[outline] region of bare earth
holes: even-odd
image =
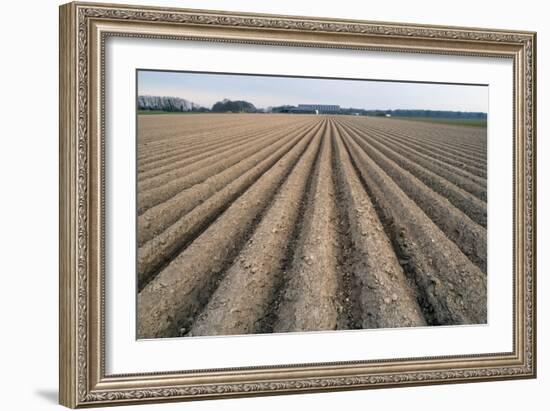
[[[140,115],[138,126],[138,230],[138,338],[404,327],[436,325],[478,324],[487,322],[487,242],[486,238],[487,160],[485,128],[370,117],[256,114]]]

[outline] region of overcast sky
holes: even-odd
[[[394,82],[387,82],[364,80],[342,80],[244,75],[211,74],[157,71],[142,71],[138,72],[138,95],[170,96],[183,98],[209,108],[216,102],[226,98],[233,100],[245,100],[252,103],[258,108],[265,108],[269,106],[308,104],[337,104],[344,108],[383,109],[420,109],[487,112],[488,102],[488,86],[480,86]]]

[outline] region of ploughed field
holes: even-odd
[[[138,336],[142,338],[422,326],[486,323],[487,278],[486,203],[486,128],[369,117],[272,114],[139,115],[137,160],[138,214],[137,220]]]

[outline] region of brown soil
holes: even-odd
[[[218,334],[246,334],[260,331],[261,323],[273,301],[276,288],[281,284],[289,246],[299,216],[300,204],[302,203],[309,176],[320,146],[320,134],[318,134],[314,143],[310,145],[274,199],[272,204],[260,222],[257,228],[225,275],[202,313],[193,324],[190,335],[211,335],[213,330]]]
[[[392,161],[366,142],[353,135],[352,140],[369,154],[370,158],[392,179],[408,197],[413,200],[446,235],[457,244],[464,254],[484,270],[486,270],[486,258],[487,254],[486,247],[486,230],[468,217],[465,213],[458,209],[446,198],[436,193],[404,169],[399,167]],[[346,130],[341,130],[347,134]]]
[[[211,293],[220,275],[228,268],[228,264],[235,258],[263,212],[269,204],[276,192],[311,141],[311,137],[299,142],[268,171],[259,178],[253,186],[246,191],[187,247],[180,253],[149,283],[138,293],[138,335],[142,337],[149,336],[158,337],[168,335],[176,335],[190,323]]]
[[[486,202],[486,179],[474,175],[462,169],[428,155],[422,153],[394,139],[389,138],[384,134],[373,130],[362,128],[363,135],[368,136],[369,141],[379,143],[375,146],[386,148],[386,153],[394,154],[393,158],[400,157],[395,155],[398,154],[408,160],[403,162],[407,164],[407,169],[414,173],[412,170],[418,170],[417,175],[419,177],[426,175],[425,181],[429,184],[431,176],[421,169],[428,170],[479,198],[479,199]]]
[[[273,328],[274,332],[329,330],[337,328],[339,314],[343,307],[338,297],[339,280],[337,272],[336,243],[337,226],[335,204],[335,195],[332,177],[332,162],[331,128],[327,127],[323,134],[323,143],[306,203],[308,212],[304,214],[304,222],[299,233],[293,260],[288,270],[281,298],[277,303],[278,310]]]
[[[141,215],[137,219],[138,253],[138,338],[326,330],[486,323],[487,318],[486,237],[486,133],[484,129],[400,120],[347,116],[203,114],[180,116],[140,116],[138,126],[138,200]]]
[[[138,246],[142,245],[147,241],[159,234],[176,221],[202,203],[217,192],[227,187],[240,176],[261,164],[265,167],[259,167],[257,175],[266,170],[278,159],[272,155],[275,153],[282,153],[293,146],[304,135],[300,133],[289,133],[288,135],[263,148],[252,155],[214,175],[207,178],[202,182],[182,191],[165,201],[147,210],[138,217],[138,225],[143,228],[138,234]],[[316,126],[312,126],[305,130],[299,130],[307,132]],[[273,159],[273,161],[263,162],[267,159]],[[254,181],[249,179],[250,183]]]

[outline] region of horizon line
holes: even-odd
[[[210,110],[216,103],[226,100],[233,102],[238,101],[245,101],[255,106],[253,107],[266,109],[270,107],[279,107],[288,106],[297,107],[301,104],[306,105],[336,105],[343,109],[356,109],[368,111],[396,111],[400,110],[405,111],[411,111],[418,110],[434,112],[446,112],[469,113],[475,113],[488,114],[488,112],[482,111],[447,110],[439,110],[420,108],[412,108],[408,109],[398,108],[389,108],[383,109],[379,108],[373,109],[369,109],[358,107],[350,107],[352,106],[345,107],[338,104],[310,103],[288,104],[284,104],[269,106],[256,106],[252,101],[237,99],[233,100],[229,98],[225,97],[210,106]],[[151,97],[168,98],[183,99],[200,107],[207,108],[209,107],[198,104],[193,101],[186,98],[172,95],[137,94],[137,97]]]

